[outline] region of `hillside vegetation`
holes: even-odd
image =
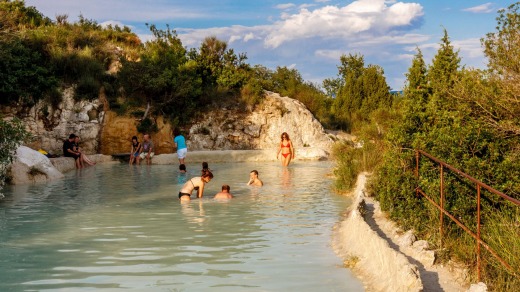
[[[393,106],[385,110],[377,110],[368,115],[366,121],[356,126],[354,131],[360,139],[362,147],[356,148],[349,144],[338,145],[336,151],[339,161],[337,170],[337,189],[350,189],[359,171],[373,171],[374,175],[370,183],[371,191],[380,202],[383,209],[406,229],[414,229],[420,236],[429,240],[437,251],[438,262],[454,258],[468,266],[473,281],[476,277],[476,253],[475,240],[445,216],[443,242],[441,247],[439,235],[439,211],[425,199],[415,194],[415,188],[419,186],[436,201],[440,201],[440,180],[439,167],[423,156],[420,163],[420,180],[414,176],[415,162],[414,149],[421,149],[513,198],[520,199],[520,50],[520,4],[516,3],[505,10],[499,11],[497,31],[488,34],[482,40],[483,50],[489,61],[487,70],[465,69],[445,30],[436,55],[428,67],[419,48],[407,73],[407,84],[402,96],[394,100]],[[507,269],[483,248],[483,280],[492,291],[514,291],[520,287],[520,212],[519,207],[487,191],[482,191],[482,237],[513,269]],[[445,169],[444,190],[446,197],[445,209],[476,233],[476,223],[477,205],[475,184]],[[357,105],[356,109],[361,110],[363,106]]]

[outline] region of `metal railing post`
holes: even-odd
[[[478,280],[480,283],[481,279],[481,252],[480,248],[481,232],[481,202],[481,187],[478,183],[477,186],[477,238],[476,242],[477,246],[477,274]]]
[[[444,172],[443,170],[444,168],[442,164],[440,164],[440,206],[441,210],[445,210],[444,209]],[[440,235],[440,248],[442,248],[443,244],[443,218],[444,216],[442,211],[440,213],[440,231],[439,229]]]
[[[416,197],[419,197],[419,162],[420,154],[419,150],[415,150],[415,156],[416,162],[415,175],[417,180],[416,191]]]

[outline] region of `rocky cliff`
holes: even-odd
[[[281,133],[287,131],[296,148],[312,147],[328,150],[333,141],[320,124],[301,102],[268,91],[263,102],[252,111],[244,111],[237,108],[223,108],[207,113],[187,129],[186,137],[189,150],[226,150],[249,149],[266,149],[278,147]],[[131,137],[137,135],[142,142],[142,136],[137,133],[138,120],[132,117],[118,116],[99,100],[74,102],[72,89],[66,89],[63,100],[55,110],[42,101],[21,115],[16,109],[3,108],[4,116],[15,115],[21,117],[28,129],[34,136],[34,140],[29,146],[34,149],[42,148],[53,154],[60,154],[63,141],[71,132],[81,136],[83,150],[89,154],[98,153],[109,154],[130,152]],[[159,131],[152,134],[157,154],[174,153],[171,126],[161,117],[154,117]]]

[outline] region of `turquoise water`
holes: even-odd
[[[176,165],[130,166],[125,164],[101,165],[68,173],[65,179],[45,184],[9,187],[3,191],[6,197],[0,204],[0,291],[89,291],[99,289],[149,291],[363,291],[362,285],[343,265],[330,246],[332,228],[349,203],[347,199],[330,192],[330,164],[326,162],[301,162],[284,169],[277,163],[245,163],[209,164],[216,177],[206,186],[205,197],[181,205],[176,196],[185,178],[200,174],[198,165],[188,165],[188,176],[179,175]],[[229,184],[235,198],[229,201],[216,201],[211,198],[224,183]],[[261,188],[245,186],[251,169],[257,169],[265,185]]]

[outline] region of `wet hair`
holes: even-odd
[[[289,135],[285,132],[284,131],[281,135],[281,139],[283,142],[283,140],[284,134],[289,142],[289,139],[290,141]]]
[[[230,190],[230,186],[228,185],[223,185],[222,187],[222,191],[226,190],[227,191],[229,192]]]
[[[207,162],[202,162],[202,169],[204,170],[205,169],[209,169],[209,166]]]
[[[133,136],[132,139],[132,141],[135,140],[137,141],[138,140],[137,136]]]
[[[181,134],[179,129],[177,128],[175,128],[173,134],[174,132],[174,136],[179,136]]]
[[[180,164],[179,166],[179,170],[184,171],[186,171],[186,167],[185,164]]]
[[[70,134],[68,139],[73,139],[77,136],[76,135],[72,133],[73,134]]]
[[[204,171],[204,172],[201,177],[203,178],[208,177],[211,179],[214,177],[211,171],[208,170]]]
[[[257,170],[252,170],[251,173],[255,173],[258,177],[258,173],[259,174]]]

